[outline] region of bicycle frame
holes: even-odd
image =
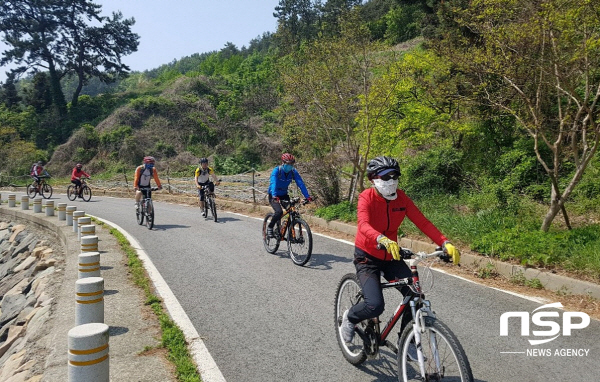
[[[441,251],[437,251],[427,255],[420,254],[419,258],[406,260],[412,273],[410,277],[380,284],[382,289],[393,288],[397,288],[403,286],[408,286],[411,290],[403,299],[401,303],[395,310],[384,326],[382,331],[379,331],[379,318],[372,319],[375,325],[375,331],[377,335],[377,347],[382,346],[387,346],[397,352],[398,350],[394,344],[387,340],[387,338],[406,309],[410,307],[412,315],[415,319],[415,340],[419,345],[421,341],[420,334],[425,326],[423,316],[436,317],[431,309],[431,305],[422,292],[417,267],[418,263],[427,258],[436,257],[444,253]],[[370,343],[370,339],[366,335],[363,330],[357,328],[357,333],[366,343]],[[416,346],[421,368],[423,363],[423,355],[420,350],[420,346]],[[438,367],[440,366],[439,360],[435,360]],[[374,349],[375,354],[379,349]]]
[[[286,231],[291,222],[295,218],[300,218],[300,213],[296,210],[296,206],[299,202],[299,199],[292,199],[289,204],[288,209],[284,208],[284,212],[280,219],[280,222],[284,222],[280,226],[280,234],[281,238],[285,238]]]

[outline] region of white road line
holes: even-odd
[[[220,370],[190,320],[173,293],[165,281],[148,256],[134,237],[115,223],[109,221],[95,216],[92,217],[120,231],[127,239],[131,245],[136,251],[156,289],[158,294],[162,299],[169,314],[173,320],[183,332],[188,343],[191,355],[196,363],[203,382],[224,382],[226,381]]]

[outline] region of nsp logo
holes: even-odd
[[[561,325],[557,322],[550,320],[545,320],[545,318],[554,318],[559,317],[559,312],[555,311],[541,311],[536,313],[537,310],[548,308],[562,308],[563,306],[560,302],[542,305],[533,311],[531,317],[531,322],[536,325],[542,327],[548,327],[551,329],[545,330],[533,330],[533,335],[537,337],[547,337],[554,336],[551,338],[536,340],[528,340],[531,345],[540,345],[551,341],[555,339],[560,335]],[[590,317],[586,313],[580,312],[563,312],[562,319],[562,334],[565,336],[570,336],[573,329],[585,329],[590,323]],[[508,320],[512,317],[517,317],[521,319],[521,336],[530,336],[530,316],[528,312],[504,312],[500,318],[500,336],[508,336]],[[579,318],[578,322],[573,323],[573,318]]]

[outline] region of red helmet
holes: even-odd
[[[292,154],[286,153],[284,153],[281,157],[282,162],[286,163],[287,164],[294,164],[295,162],[295,158]]]
[[[146,164],[154,164],[155,162],[155,158],[151,156],[147,156],[143,158],[143,163]]]
[[[81,169],[82,168],[82,164],[81,163],[77,163],[76,166],[77,169]]]

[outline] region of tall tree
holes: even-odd
[[[72,97],[71,104],[73,108],[77,106],[79,96],[83,87],[91,78],[96,77],[102,82],[108,84],[128,73],[129,67],[121,62],[122,57],[137,51],[139,43],[139,36],[131,31],[131,27],[135,24],[134,18],[124,19],[121,12],[113,13],[111,18],[99,16],[101,6],[84,1],[72,0],[68,5],[70,10],[65,26],[65,33],[64,40],[67,44],[66,55],[70,59],[66,61],[66,72],[75,74],[78,80],[78,84]],[[87,25],[90,19],[96,20],[103,24],[99,27]]]
[[[3,40],[10,48],[3,53],[0,65],[4,65],[13,62],[20,66],[12,72],[22,73],[32,70],[44,69],[49,71],[53,101],[60,115],[66,115],[66,102],[60,84],[60,79],[64,74],[63,68],[65,63],[64,46],[61,41],[60,31],[61,25],[59,15],[63,13],[62,0],[5,0],[0,5],[0,30],[3,35]]]
[[[47,70],[50,78],[53,102],[62,117],[66,114],[66,102],[60,83],[61,78],[68,74],[75,74],[80,82],[73,99],[75,107],[82,86],[93,76],[99,77],[103,82],[110,82],[118,75],[126,73],[130,69],[120,61],[122,57],[137,50],[139,36],[131,32],[131,27],[134,23],[133,19],[124,20],[120,13],[113,14],[112,18],[100,16],[101,6],[86,0],[5,0],[0,5],[0,30],[3,36],[3,41],[11,48],[3,53],[0,66],[14,61],[18,66],[16,72]],[[92,26],[93,22],[101,26]]]
[[[569,222],[565,204],[597,151],[600,138],[600,49],[600,14],[597,0],[529,0],[516,2],[512,0],[474,0],[442,3],[443,29],[440,34],[441,38],[436,45],[438,52],[469,76],[472,88],[478,99],[514,117],[534,142],[534,154],[551,181],[551,198],[549,208],[541,225],[541,231],[547,231],[558,213],[562,212],[568,227]]]
[[[318,8],[313,4],[313,0],[280,0],[279,5],[275,7],[274,17],[278,18],[278,29],[276,36],[279,48],[285,53],[289,53],[303,41],[309,41],[315,38],[319,29],[319,15]]]

